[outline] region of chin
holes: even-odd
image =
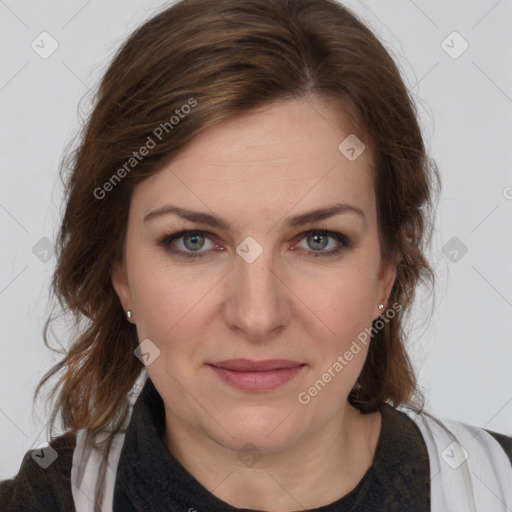
[[[238,417],[231,419],[224,415],[223,428],[215,428],[215,434],[211,436],[221,445],[234,451],[242,451],[246,447],[262,454],[282,451],[291,447],[306,430],[303,421],[300,428],[295,424],[296,420],[292,420],[291,415],[287,417],[289,413],[280,415],[259,413],[252,414],[246,413],[243,418]]]

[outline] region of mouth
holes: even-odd
[[[213,366],[235,371],[248,372],[253,372],[274,370],[291,368],[303,365],[302,363],[296,361],[281,359],[275,359],[259,361],[254,361],[240,358],[238,359],[234,359],[210,363],[209,364]]]
[[[239,389],[256,391],[273,389],[286,383],[301,373],[306,364],[295,361],[281,359],[277,359],[260,361],[253,361],[245,359],[234,359],[230,360],[222,361],[207,364],[213,371],[213,372],[225,382]]]

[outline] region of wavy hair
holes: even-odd
[[[206,128],[228,118],[280,100],[317,96],[334,101],[357,121],[361,136],[371,147],[375,165],[374,183],[382,259],[397,263],[397,276],[388,301],[402,307],[373,337],[362,372],[348,400],[363,413],[374,410],[379,402],[387,401],[396,406],[421,407],[421,395],[406,348],[405,314],[410,310],[419,283],[434,285],[435,275],[425,256],[433,232],[434,192],[440,184],[437,165],[427,156],[414,102],[393,59],[373,32],[344,6],[333,0],[182,0],[152,16],[135,30],[118,50],[101,79],[92,110],[81,131],[77,146],[64,158],[60,170],[65,186],[65,206],[57,241],[57,264],[50,286],[62,309],[74,317],[75,329],[61,360],[44,375],[34,394],[53,376],[59,377],[50,395],[53,402],[50,429],[59,416],[66,431],[85,429],[92,436],[102,431],[116,433],[129,413],[129,395],[144,366],[133,354],[138,345],[136,327],[128,322],[111,282],[112,265],[122,257],[132,190],[140,182],[155,173],[189,141]],[[131,161],[151,137],[156,142],[155,129],[161,127],[161,139],[143,158]],[[48,348],[48,330],[53,320],[50,315],[45,325],[44,340]]]

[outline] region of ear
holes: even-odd
[[[377,298],[378,302],[375,308],[376,314],[376,318],[382,314],[383,310],[378,309],[378,304],[384,304],[384,309],[387,309],[387,302],[396,279],[398,264],[400,260],[400,256],[396,256],[394,259],[388,262],[382,262],[379,274],[378,283],[378,293]]]
[[[132,309],[132,304],[130,288],[129,287],[126,266],[124,258],[121,260],[116,260],[111,272],[111,279],[112,285],[116,293],[125,312]]]

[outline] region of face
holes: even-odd
[[[340,117],[333,105],[316,98],[275,103],[255,112],[219,123],[196,136],[171,162],[136,187],[131,200],[124,261],[116,267],[111,280],[125,310],[131,309],[140,342],[146,340],[147,373],[164,401],[168,427],[174,424],[235,450],[251,441],[262,452],[281,450],[320,431],[348,408],[347,397],[363,367],[368,347],[359,342],[360,351],[350,350],[355,339],[382,313],[377,306],[386,302],[395,277],[395,268],[381,264],[371,158],[368,148],[353,161],[338,149],[350,132],[348,117]],[[291,361],[296,368],[252,373],[217,369],[211,364],[239,358],[255,361],[279,359]],[[324,215],[305,215],[317,210],[323,211],[341,203],[347,206]],[[309,392],[319,378],[324,384]],[[348,350],[352,358],[343,357]]]

